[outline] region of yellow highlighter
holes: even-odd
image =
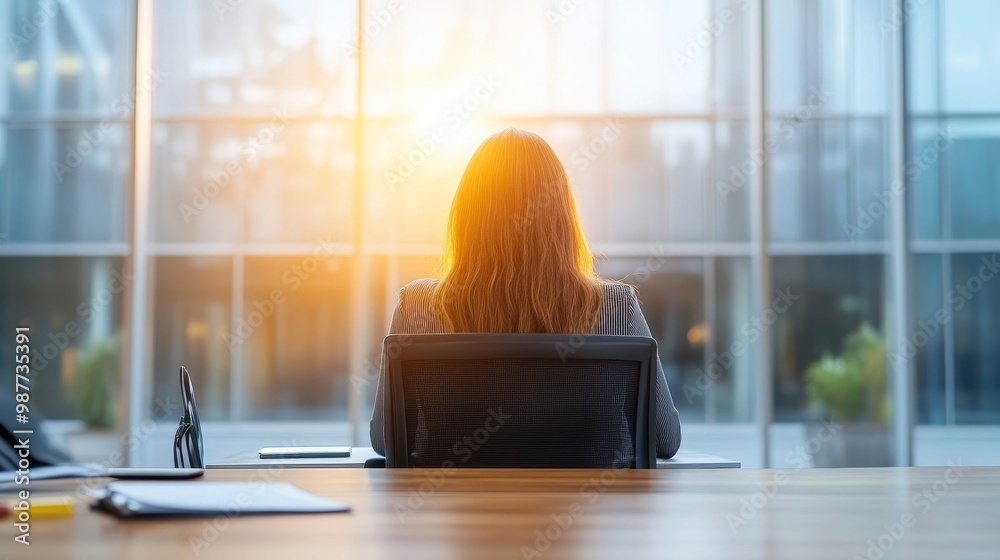
[[[31,500],[29,510],[30,514],[32,518],[64,517],[73,515],[75,503],[70,497],[53,497],[51,498],[38,498]]]
[[[72,516],[74,512],[75,501],[68,497],[63,496],[59,497],[44,497],[29,499],[27,511],[31,519],[63,517]],[[19,512],[24,510],[17,505],[12,507],[10,504],[3,504],[7,507],[0,507],[0,518],[13,514],[16,519]]]

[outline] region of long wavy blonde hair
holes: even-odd
[[[461,180],[450,211],[442,276],[434,294],[434,307],[449,332],[514,333],[593,333],[603,297],[600,278],[594,273],[593,260],[579,222],[567,172],[550,146],[539,135],[511,128],[488,137],[473,155]]]

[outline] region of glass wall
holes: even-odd
[[[121,419],[117,400],[120,394],[123,311],[131,280],[125,264],[131,191],[134,109],[138,97],[149,96],[153,82],[142,80],[137,88],[134,73],[134,5],[126,0],[84,4],[14,0],[0,4],[0,30],[5,38],[0,76],[0,324],[5,332],[14,333],[14,326],[30,326],[32,419],[83,419],[89,427],[109,428]],[[13,345],[0,345],[0,361],[14,363]]]
[[[484,137],[509,125],[537,132],[549,141],[570,172],[584,225],[603,275],[636,285],[683,421],[689,426],[737,433],[765,417],[796,427],[853,410],[851,421],[888,431],[891,316],[902,305],[908,313],[919,425],[1000,424],[999,354],[991,340],[1000,312],[993,281],[1000,244],[1000,117],[995,92],[1000,60],[989,14],[1000,15],[992,0],[926,0],[897,13],[892,0],[514,0],[502,2],[451,0],[247,0],[237,3],[153,0],[151,52],[136,54],[136,1],[118,0],[87,5],[18,0],[0,10],[11,62],[0,75],[0,311],[3,325],[30,324],[43,342],[36,365],[40,406],[49,418],[76,419],[77,370],[113,346],[113,399],[128,378],[149,417],[176,391],[176,366],[192,370],[204,420],[351,423],[364,435],[374,388],[370,374],[401,285],[435,273],[449,205],[466,161]],[[904,196],[892,192],[892,40],[905,34],[906,186]],[[907,211],[909,288],[906,298],[892,291],[890,214],[901,206]],[[758,308],[752,214],[764,170],[769,298]],[[833,407],[824,376],[853,367],[860,397]],[[145,340],[137,371],[124,368],[126,311],[132,303],[142,310],[131,334]],[[133,149],[149,155],[149,211],[134,207]],[[756,387],[770,380],[772,408],[760,414]],[[135,102],[151,100],[151,122],[135,123]],[[136,125],[149,125],[149,145],[133,146]],[[753,14],[763,6],[763,44],[756,44]],[[132,266],[145,271],[144,291],[130,284]],[[149,236],[141,252],[132,243],[135,228]],[[359,45],[354,43],[359,10],[364,20]],[[757,371],[765,351],[772,371]]]
[[[350,263],[346,260],[352,241],[352,187],[354,158],[350,132],[354,109],[355,59],[343,50],[353,42],[357,5],[351,0],[250,1],[235,7],[190,0],[155,3],[152,64],[169,77],[154,94],[152,139],[151,230],[156,305],[153,335],[152,401],[174,391],[177,363],[187,363],[204,394],[203,417],[219,420],[346,420],[347,405]]]
[[[910,19],[907,36],[907,89],[909,141],[906,167],[913,194],[911,239],[916,256],[915,278],[918,288],[914,329],[910,336],[916,353],[919,403],[918,421],[930,424],[996,424],[1000,418],[998,361],[1000,350],[991,335],[1000,324],[1000,285],[997,281],[1000,247],[1000,99],[996,95],[1000,57],[995,30],[988,22],[1000,15],[1000,5],[986,0],[928,0]]]

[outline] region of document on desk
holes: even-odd
[[[236,517],[242,515],[275,514],[328,513],[351,511],[349,505],[311,494],[287,483],[194,482],[177,481],[173,482],[115,482],[108,484],[105,495],[94,503],[94,507],[120,517],[168,516],[184,517],[219,516]]]

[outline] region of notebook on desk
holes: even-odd
[[[92,507],[120,517],[199,517],[223,515],[233,517],[241,515],[280,514],[330,513],[351,511],[349,505],[311,494],[287,483],[195,482],[114,482],[107,485],[105,495],[97,500]]]

